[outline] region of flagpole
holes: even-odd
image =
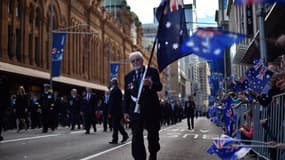
[[[136,113],[140,113],[140,107],[139,102],[141,95],[143,86],[143,82],[145,78],[147,72],[150,66],[154,52],[157,41],[157,38],[158,32],[157,30],[156,34],[152,48],[150,57],[146,67],[142,78],[140,84],[138,92],[138,94],[135,107],[134,112]],[[158,29],[159,30],[161,23],[159,22],[161,22],[163,17],[163,13],[160,16],[159,20]],[[169,2],[168,0],[164,6],[163,10],[164,12],[165,7],[169,4]]]
[[[50,52],[46,54],[50,54],[50,87],[53,91],[52,75],[53,66],[52,63],[52,54],[51,54],[53,42],[53,31],[52,33],[53,29],[53,0],[50,0],[50,43],[51,41],[50,46]]]
[[[263,9],[264,11],[263,5],[264,4],[260,3],[258,5],[258,12],[257,12],[259,28],[259,35],[260,51],[260,56],[261,60],[265,66],[267,62],[267,52],[265,40],[265,36],[264,23],[264,17],[263,13],[264,15]]]

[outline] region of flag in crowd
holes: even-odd
[[[223,75],[221,74],[217,74],[213,73],[209,76],[208,76],[210,88],[211,94],[212,96],[216,96],[216,94],[219,90],[220,92],[222,88],[221,84],[222,86],[221,82],[223,81]]]
[[[260,70],[263,66],[262,61],[256,61],[256,60],[252,63],[254,63],[254,66],[248,69],[245,73],[245,74],[247,78],[247,79],[251,81],[255,79],[255,78],[258,74]]]
[[[117,78],[118,76],[119,68],[120,64],[116,63],[111,63],[110,66],[111,68],[110,79]]]
[[[233,103],[232,98],[229,96],[228,96],[224,103],[225,108],[224,111],[224,116],[225,130],[226,134],[230,136],[232,133],[232,128],[234,121],[234,114],[233,110],[231,106]]]
[[[182,53],[183,52],[190,52],[199,56],[200,57],[207,59],[214,59],[223,57],[224,51],[225,48],[229,47],[235,43],[236,43],[246,38],[246,36],[242,34],[225,31],[220,30],[216,28],[198,28],[196,32],[184,42],[181,48]]]
[[[66,33],[53,33],[53,42],[52,49],[51,54],[52,52],[52,59],[51,57],[52,64],[51,77],[56,77],[60,76],[61,64],[62,59],[64,51],[65,42],[66,38]]]
[[[160,72],[168,65],[180,58],[181,58],[190,54],[190,52],[188,51],[182,52],[180,49],[183,41],[188,37],[189,37],[186,26],[185,20],[184,5],[182,0],[172,0],[168,1],[166,0],[162,0],[161,3],[157,9],[156,16],[159,22],[159,26],[157,36],[157,42],[158,40],[157,49],[157,56],[158,68]]]
[[[250,148],[247,148],[239,146],[234,146],[237,144],[237,140],[230,137],[226,135],[221,135],[221,137],[217,138],[214,139],[213,142],[207,151],[210,154],[216,154],[220,159],[225,160],[236,160],[244,157],[250,150]]]
[[[264,4],[268,3],[269,4],[278,3],[282,4],[283,3],[284,5],[285,1],[285,0],[235,0],[235,5],[241,5],[245,4],[247,5],[251,5],[255,3],[259,3]]]
[[[261,93],[262,92],[267,88],[266,86],[268,83],[273,74],[273,72],[269,70],[265,67],[263,66],[259,71],[255,78],[254,79],[250,84],[250,88],[256,91],[257,92]]]

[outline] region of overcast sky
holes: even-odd
[[[142,23],[153,23],[153,8],[158,6],[160,4],[161,0],[127,0],[128,5],[130,6],[132,11],[133,11],[137,14],[139,18]],[[206,22],[211,23],[216,23],[214,22],[215,10],[219,9],[218,8],[218,0],[196,0],[197,6],[197,15],[198,21]],[[192,3],[192,0],[184,0],[185,5],[186,4],[189,3]]]

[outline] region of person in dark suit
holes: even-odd
[[[92,89],[87,87],[86,89],[86,93],[84,97],[82,98],[81,103],[81,110],[83,114],[84,118],[84,126],[86,131],[85,134],[90,134],[90,130],[92,124],[95,133],[97,131],[96,124],[96,117],[97,107],[98,99],[95,93],[92,93]]]
[[[8,109],[9,103],[9,85],[8,80],[6,76],[0,75],[0,141],[4,140],[3,139],[2,134],[1,136],[3,125],[4,125],[3,123],[3,119],[5,111]]]
[[[71,91],[71,95],[69,99],[69,104],[70,116],[71,126],[71,130],[74,130],[76,124],[78,125],[77,127],[78,129],[82,128],[80,126],[80,97],[77,93],[77,90],[76,89],[72,89]]]
[[[47,134],[49,126],[52,130],[52,131],[55,130],[56,126],[55,125],[55,121],[53,117],[52,116],[55,109],[55,103],[53,95],[53,93],[52,89],[51,89],[49,84],[44,84],[44,91],[42,95],[41,94],[40,102],[42,110],[42,125],[43,127],[42,132]]]
[[[162,90],[162,86],[157,69],[150,67],[143,82],[143,88],[141,96],[138,103],[140,107],[140,113],[135,113],[134,111],[138,94],[139,87],[145,68],[143,64],[143,55],[138,51],[130,54],[129,58],[134,69],[125,75],[125,79],[124,112],[125,112],[124,117],[126,121],[130,120],[130,124],[132,131],[132,155],[135,160],[146,160],[146,153],[144,143],[143,130],[146,129],[148,133],[147,137],[149,144],[148,148],[150,153],[149,160],[156,160],[157,156],[157,153],[160,149],[159,139],[160,121],[160,104],[157,92]]]
[[[101,109],[103,113],[103,131],[106,132],[107,132],[108,127],[108,125],[111,132],[112,130],[112,125],[111,118],[112,117],[108,116],[108,112],[109,96],[109,91],[106,91],[104,96],[103,96],[101,105]]]
[[[23,86],[19,86],[17,91],[15,107],[16,107],[16,112],[17,120],[16,118],[17,126],[17,132],[21,132],[20,131],[22,128],[22,124],[27,131],[28,128],[26,119],[28,110],[28,97]]]
[[[189,96],[188,99],[189,100],[185,102],[185,113],[187,120],[188,129],[191,130],[189,129],[194,129],[194,118],[196,106],[192,96]],[[191,126],[190,123],[190,118],[191,120]]]
[[[118,142],[118,131],[120,132],[123,137],[121,143],[126,142],[129,137],[122,124],[123,115],[122,108],[122,94],[121,90],[118,86],[118,82],[116,78],[113,78],[111,81],[110,95],[109,99],[108,108],[109,115],[111,116],[113,129],[112,141],[108,143],[113,144],[117,144]]]

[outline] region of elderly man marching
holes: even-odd
[[[130,120],[130,123],[132,131],[132,155],[135,160],[146,160],[146,153],[144,143],[143,131],[146,129],[148,133],[147,137],[149,144],[148,148],[150,153],[149,160],[157,160],[157,153],[160,149],[159,139],[160,121],[160,104],[157,92],[162,90],[162,86],[157,69],[149,67],[147,73],[143,82],[143,87],[141,96],[138,103],[140,107],[140,113],[134,111],[135,109],[136,103],[138,96],[138,92],[141,81],[141,79],[146,68],[143,64],[143,57],[141,53],[137,51],[130,54],[129,59],[134,69],[128,73],[125,77],[125,93],[124,98],[125,102],[124,109],[125,114],[124,116],[126,120]]]

